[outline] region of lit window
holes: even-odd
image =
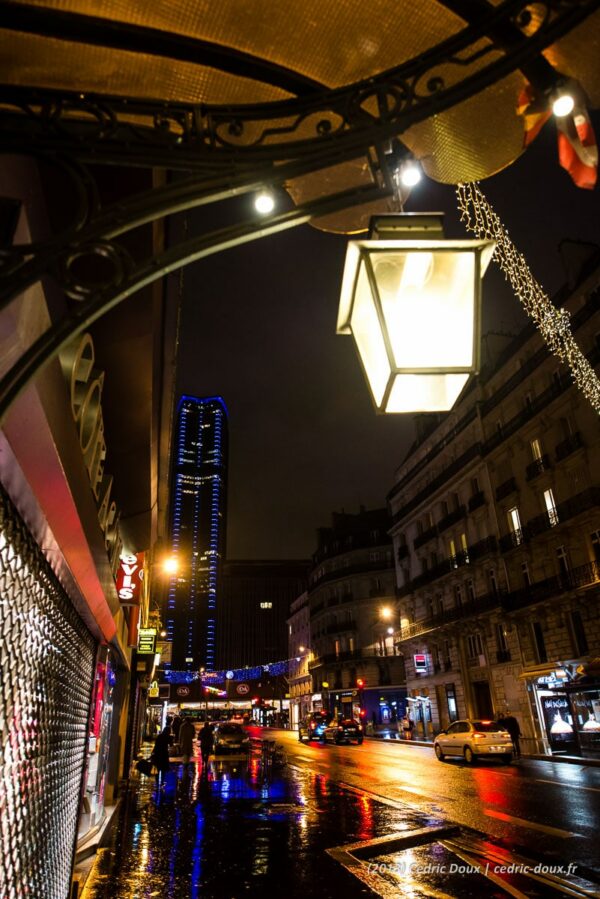
[[[263,609],[272,609],[273,605],[272,602],[261,602],[260,604],[260,608]]]
[[[522,543],[523,537],[519,512],[517,507],[510,508],[507,513],[509,526],[515,545]]]
[[[544,500],[549,522],[552,527],[558,524],[559,520],[552,489],[547,489],[544,493]]]

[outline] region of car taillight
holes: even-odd
[[[310,725],[313,730],[316,726],[315,722],[311,722],[311,725]]]
[[[480,732],[474,732],[472,735],[473,737],[478,738],[484,737],[488,736],[488,734]]]
[[[339,731],[343,731],[344,730],[343,726],[339,725],[338,724],[338,729]]]
[[[362,731],[362,725],[358,724],[360,725],[357,725],[357,729],[358,731]]]

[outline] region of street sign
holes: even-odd
[[[415,654],[414,659],[415,673],[427,673],[427,658],[425,654]]]
[[[139,628],[138,648],[137,650],[138,654],[151,655],[155,654],[156,650],[156,640],[157,632],[156,628]]]

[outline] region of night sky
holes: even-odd
[[[330,525],[332,511],[358,512],[360,505],[370,508],[382,507],[394,482],[394,472],[413,442],[414,432],[410,416],[376,416],[351,337],[335,335],[340,285],[347,239],[304,226],[190,265],[185,274],[179,365],[179,390],[200,396],[222,394],[229,409],[230,444],[227,554],[229,558],[308,558],[316,548],[316,527]],[[558,164],[555,125],[550,121],[532,147],[512,167],[480,184],[538,280],[551,293],[565,281],[558,245],[564,238],[600,243],[598,192],[578,189]],[[483,329],[517,332],[527,320],[493,262],[483,282]],[[446,236],[468,238],[458,219],[453,188],[425,180],[413,190],[405,211],[445,211]],[[190,216],[188,226],[192,234],[205,226],[199,217]],[[245,217],[251,209],[247,200],[237,211]],[[596,134],[600,136],[600,119],[595,117]]]

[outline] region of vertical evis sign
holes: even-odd
[[[141,588],[143,578],[144,552],[135,554],[123,553],[120,557],[116,580],[116,586],[119,599],[122,605],[136,606],[140,604]]]

